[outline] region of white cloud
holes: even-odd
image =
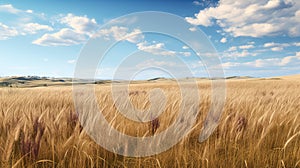
[[[223,57],[234,58],[242,57],[255,56],[258,54],[254,52],[250,52],[247,50],[242,50],[241,52],[239,51],[233,50],[231,51],[227,51],[223,53]]]
[[[226,43],[227,41],[228,40],[224,37],[219,41],[222,43]]]
[[[298,63],[299,65],[300,57],[300,52],[297,52],[295,56],[289,56],[285,57],[282,59],[280,61],[279,65],[282,66],[288,65],[289,63],[294,62]]]
[[[193,4],[199,6],[203,4],[198,1],[193,1]]]
[[[294,46],[298,46],[296,47],[300,46],[300,43],[294,42],[296,43],[281,43],[267,42],[269,43],[265,43],[263,46],[266,48],[269,48],[273,51],[281,51],[285,49],[283,48]]]
[[[126,27],[122,27],[114,26],[108,29],[102,29],[97,32],[96,33],[92,38],[102,37],[107,40],[109,40],[113,39],[117,41],[120,41],[125,40],[131,43],[132,43],[136,44],[137,48],[142,51],[150,53],[154,55],[167,56],[174,56],[178,55],[183,56],[187,56],[185,57],[191,56],[191,52],[179,52],[166,49],[164,43],[158,43],[154,40],[151,45],[146,41],[144,41],[144,36],[141,30],[139,29],[134,29],[131,31]],[[188,49],[189,47],[187,46],[183,46],[182,49]]]
[[[278,64],[279,60],[278,58],[270,58],[268,59],[258,59],[252,62],[249,62],[245,65],[251,65],[258,68],[263,67],[273,66],[277,64]]]
[[[266,43],[265,42],[264,47],[272,47],[276,45],[274,42],[269,42],[271,43]]]
[[[4,24],[3,25],[0,21],[0,40],[5,40],[11,37],[17,36],[19,34],[17,30],[13,27],[10,27]]]
[[[15,8],[12,4],[3,4],[5,5],[0,5],[0,12],[3,12],[8,13],[22,15],[20,14],[24,15],[25,14],[26,16],[26,12],[28,14],[33,14],[33,10],[27,9],[29,10],[23,10]]]
[[[256,47],[252,44],[256,44],[253,42],[249,42],[245,45],[237,46],[232,46],[227,50],[224,51],[222,55],[224,56],[222,57],[233,58],[245,57],[252,56],[257,56],[258,53],[253,51],[251,52],[248,51],[248,49],[251,49]]]
[[[71,29],[65,28],[64,28],[57,32],[52,34],[48,34],[48,33],[44,35],[40,38],[32,42],[34,44],[44,46],[67,46],[74,45],[82,43],[86,41],[86,36],[83,34],[78,33]]]
[[[251,56],[255,56],[259,53],[255,52],[249,52],[248,49],[251,49],[256,47],[252,44],[256,44],[253,42],[248,42],[247,45],[235,46],[231,46],[227,51],[226,49],[223,53],[223,57],[232,58],[244,57]]]
[[[195,18],[191,17],[187,17],[185,18],[187,22],[188,22],[194,25],[199,25],[208,26],[212,26],[213,23],[212,22],[209,16],[207,15],[206,15],[199,13],[200,14],[195,14]]]
[[[137,68],[154,67],[152,66],[165,67],[175,67],[176,65],[176,63],[174,62],[168,61],[164,61],[160,60],[150,59],[136,65]]]
[[[53,31],[53,28],[47,25],[43,25],[38,23],[31,22],[34,20],[39,20],[42,18],[40,14],[36,13],[33,13],[33,11],[29,9],[27,10],[23,10],[15,8],[13,5],[9,4],[3,4],[5,5],[0,5],[0,12],[12,14],[15,14],[10,16],[9,20],[4,20],[10,23],[9,25],[3,24],[5,23],[0,23],[0,40],[5,40],[15,36],[22,35],[35,34],[39,32],[40,31]]]
[[[216,24],[223,28],[224,31],[231,34],[236,37],[237,36],[245,36],[258,37],[267,36],[282,35],[287,34],[291,36],[300,36],[300,11],[299,9],[300,5],[299,1],[285,0],[258,0],[246,1],[224,0],[220,0],[218,5],[215,7],[209,7],[202,10],[193,17],[185,17],[186,21],[194,25],[211,26]]]
[[[238,47],[241,49],[249,49],[254,48],[254,45],[243,45]]]
[[[295,42],[297,43],[293,43],[293,45],[299,47],[300,46],[300,42]]]
[[[258,67],[275,66],[293,66],[290,64],[296,63],[296,64],[298,63],[299,65],[300,57],[300,52],[298,52],[294,55],[296,56],[287,56],[282,58],[278,58],[262,59],[256,60],[256,62],[255,66]]]
[[[288,43],[276,43],[272,42],[270,43],[266,43],[265,42],[264,47],[272,47],[276,46],[285,47],[296,46],[300,46],[300,42]]]
[[[237,47],[235,46],[233,46],[228,49],[229,52],[234,51],[238,50],[237,49]]]
[[[33,10],[26,10],[27,13],[33,13]]]
[[[182,49],[189,49],[189,47],[187,46],[183,46]]]
[[[196,27],[192,27],[188,29],[191,31],[194,32],[198,29]]]
[[[99,37],[103,37],[108,40],[109,40],[112,38],[117,41],[126,40],[132,43],[137,43],[141,42],[144,38],[144,35],[143,35],[141,30],[139,29],[135,29],[131,31],[126,27],[122,27],[114,26],[108,29],[102,29],[97,32],[93,38]]]
[[[154,55],[167,56],[177,56],[175,55],[184,56],[191,56],[191,53],[189,52],[178,52],[170,50],[168,50],[165,48],[165,44],[163,43],[148,44],[147,42],[140,42],[142,43],[138,43],[137,46],[139,50],[150,53]]]
[[[91,19],[86,16],[77,16],[70,13],[65,16],[59,19],[59,22],[63,24],[65,24],[72,28],[74,31],[82,34],[86,34],[90,36],[93,34],[98,27],[98,25],[95,19],[93,18]]]
[[[86,41],[95,31],[98,27],[96,20],[94,19],[87,18],[87,16],[76,16],[70,13],[58,19],[59,23],[64,24],[69,27],[67,28],[63,28],[56,32],[51,34],[47,33],[43,35],[43,36],[32,42],[34,44],[44,46],[67,46],[79,44],[86,42]],[[52,30],[54,30],[49,27],[43,26],[39,26],[35,28]]]
[[[255,37],[270,36],[275,35],[279,30],[280,32],[280,27],[269,23],[253,23],[255,24],[251,24],[240,27],[229,27],[224,29],[225,31],[234,34],[232,35],[236,37],[241,36],[248,36]]]
[[[223,68],[227,68],[226,69],[234,67],[245,67],[243,66],[259,68],[265,67],[264,68],[270,67],[274,67],[293,66],[299,66],[300,64],[300,52],[298,52],[293,56],[288,56],[281,58],[274,58],[262,59],[258,59],[253,61],[247,62],[227,62],[222,64]]]
[[[264,46],[265,48],[272,47],[288,47],[294,44],[284,43],[280,43],[268,42],[270,43],[265,43]]]
[[[143,43],[138,43],[137,46],[139,50],[146,52],[151,53],[155,55],[168,56],[176,56],[176,52],[174,51],[168,50],[164,48],[164,43],[158,43],[150,45],[149,45],[145,42],[141,42]]]
[[[53,31],[53,28],[47,25],[42,25],[38,23],[27,23],[18,25],[18,27],[10,27],[2,23],[0,23],[0,40],[5,40],[15,36],[22,35],[35,34],[39,32],[40,31]]]
[[[72,60],[68,60],[67,63],[72,64],[76,63],[76,60],[74,59]]]
[[[20,10],[15,8],[10,4],[6,4],[4,5],[0,5],[0,12],[6,12],[14,14],[16,14],[22,11]]]
[[[185,57],[191,56],[191,53],[189,52],[179,52],[179,55],[187,56]]]
[[[39,31],[53,31],[53,28],[47,25],[43,25],[36,23],[28,23],[22,26],[22,28],[23,35],[25,35],[28,33],[29,34],[35,34]]]
[[[229,68],[238,66],[242,63],[234,62],[225,62],[227,63],[222,63],[222,67],[225,69],[229,69]]]
[[[273,51],[282,51],[283,49],[283,47],[274,47],[270,49]]]

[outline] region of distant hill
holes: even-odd
[[[125,82],[125,80],[116,81],[106,80],[95,80],[97,81],[91,80],[74,80],[71,78],[52,78],[48,77],[30,76],[14,76],[12,77],[8,77],[0,78],[0,87],[16,87],[20,88],[29,87],[39,87],[56,86],[60,85],[62,86],[66,86],[74,84],[99,84],[120,83]],[[229,80],[244,80],[251,79],[256,80],[254,79],[265,80],[300,80],[300,74],[296,74],[298,75],[281,76],[277,77],[263,78],[256,78],[249,76],[233,76],[227,77],[224,79]],[[131,81],[129,82],[133,84],[136,83],[159,82],[167,82],[176,81],[175,79],[171,79],[162,77],[158,77],[146,80],[135,81]],[[218,78],[183,78],[177,80],[184,81],[188,81],[194,79],[198,81],[207,80],[215,80]]]
[[[150,79],[146,80],[148,81],[156,81],[161,80],[165,80],[167,79],[162,77],[159,77]]]
[[[229,77],[224,78],[227,79],[246,79],[253,78],[255,77],[247,76],[231,76]]]
[[[12,77],[0,78],[0,87],[38,87],[56,85],[63,85],[68,84],[70,85],[72,83],[72,79],[51,78],[46,77],[32,76],[14,76]]]
[[[279,78],[284,79],[292,79],[299,80],[300,78],[300,74],[295,74],[295,75],[281,76],[277,77]]]

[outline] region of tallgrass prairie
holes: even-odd
[[[80,124],[74,104],[71,86],[58,86],[27,88],[0,88],[0,167],[208,167],[300,167],[300,79],[291,77],[287,78],[259,79],[231,79],[226,81],[226,101],[218,127],[208,139],[202,143],[198,143],[198,137],[202,129],[205,118],[211,105],[211,85],[209,80],[198,80],[199,96],[200,96],[197,121],[188,135],[177,144],[168,150],[159,154],[147,157],[125,157],[106,150],[93,141],[87,134]],[[110,124],[119,131],[129,135],[138,137],[151,136],[167,129],[174,121],[181,105],[180,89],[175,81],[165,81],[156,82],[139,82],[129,85],[129,95],[131,102],[136,109],[144,110],[150,108],[149,94],[152,89],[159,88],[165,93],[167,99],[165,108],[162,114],[151,123],[141,123],[130,120],[119,114],[111,95],[110,84],[103,84],[95,85],[95,92],[98,102],[104,107],[102,112]]]

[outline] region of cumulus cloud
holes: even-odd
[[[15,29],[17,28],[6,26],[8,25],[2,24],[0,21],[0,40],[5,40],[11,37],[17,36],[19,34],[17,30]]]
[[[26,10],[27,13],[33,13],[33,10]]]
[[[188,29],[191,31],[194,32],[198,29],[196,27],[192,27]]]
[[[148,42],[144,41],[144,36],[141,30],[140,29],[136,29],[130,30],[130,29],[126,27],[112,26],[112,27],[105,29],[98,30],[94,36],[92,38],[102,37],[107,40],[112,40],[121,41],[125,40],[136,45],[139,50],[150,53],[154,55],[167,56],[174,56],[178,55],[185,56],[189,56],[192,54],[189,52],[179,52],[166,49],[164,43],[157,43],[149,44]],[[184,49],[188,49],[187,45],[182,47]]]
[[[194,25],[212,26],[213,23],[212,22],[210,16],[199,13],[200,14],[195,14],[195,18],[191,17],[187,17],[185,18],[187,22],[188,22]]]
[[[225,69],[229,69],[229,68],[238,66],[242,63],[236,62],[225,62],[227,63],[222,63],[222,67]]]
[[[257,59],[253,61],[247,62],[227,62],[222,64],[223,68],[227,68],[238,67],[251,67],[260,68],[265,67],[263,68],[270,67],[275,67],[294,66],[299,66],[300,62],[300,52],[298,52],[293,56],[288,56],[281,58],[273,58],[261,59]]]
[[[38,23],[28,23],[24,25],[23,24],[22,29],[23,35],[30,34],[35,34],[39,31],[51,31],[55,30],[51,27],[47,25],[43,25]]]
[[[253,42],[249,42],[245,45],[235,46],[231,46],[229,49],[225,50],[222,54],[223,57],[230,58],[249,57],[247,56],[257,56],[258,53],[253,51],[251,52],[248,51],[248,49],[251,49],[256,47],[252,44],[256,44]]]
[[[36,19],[38,20],[40,19],[40,15],[38,13],[34,13],[33,11],[29,9],[27,10],[23,10],[15,8],[13,5],[9,4],[3,4],[5,5],[0,5],[0,13],[9,14],[14,14],[13,16],[9,15],[11,16],[13,21],[11,21],[5,20],[9,22],[9,24],[7,25],[3,23],[0,23],[0,40],[4,40],[8,39],[12,37],[21,35],[24,36],[30,34],[35,34],[41,31],[53,31],[53,28],[50,26],[41,24],[31,21]],[[17,20],[18,22],[14,21]]]
[[[0,23],[0,40],[5,40],[15,36],[22,35],[35,34],[41,31],[53,31],[53,28],[47,25],[43,25],[38,23],[27,23],[18,25],[18,27],[10,27],[2,23]]]
[[[182,49],[189,49],[189,47],[187,46],[182,46]]]
[[[269,43],[265,43],[264,46],[265,48],[272,47],[286,47],[291,46],[291,44],[285,43],[281,43],[267,42]]]
[[[238,50],[237,49],[237,47],[235,46],[233,46],[228,49],[229,52],[234,51]]]
[[[80,44],[84,42],[95,32],[98,27],[98,25],[95,19],[91,19],[86,16],[76,16],[70,13],[65,16],[61,17],[58,21],[59,23],[64,25],[67,26],[54,33],[51,34],[47,33],[45,34],[41,37],[32,42],[34,44],[44,46],[68,46],[73,45]],[[41,27],[40,25],[40,28],[51,30],[51,28],[47,27]]]
[[[289,63],[294,62],[298,62],[299,64],[300,58],[300,52],[297,52],[295,56],[288,56],[281,59],[279,65],[282,66],[288,65]]]
[[[283,47],[274,47],[270,49],[273,51],[282,51],[283,49]]]
[[[249,49],[254,48],[254,45],[242,45],[238,47],[241,49]]]
[[[18,27],[10,27],[1,23],[0,24],[0,40],[5,40],[15,36],[22,35],[24,36],[30,34],[35,34],[41,31],[53,31],[53,29],[51,26],[39,24],[40,23],[27,23],[18,25]]]
[[[32,42],[34,44],[44,46],[67,46],[74,45],[82,43],[86,41],[86,35],[76,32],[72,29],[66,28],[64,28],[59,31],[55,33],[51,34],[49,34],[47,33],[40,38]]]
[[[193,1],[193,4],[199,6],[203,4],[198,1]]]
[[[276,58],[264,59],[260,59],[255,61],[255,67],[259,67],[274,66],[289,66],[287,65],[291,66],[290,64],[295,61],[295,62],[299,62],[300,58],[300,52],[299,52],[294,56],[289,56],[281,58]]]
[[[5,5],[0,5],[0,12],[6,12],[14,14],[16,14],[22,11],[18,9],[13,7],[13,5],[9,4],[3,4]]]
[[[16,14],[21,15],[32,14],[34,13],[33,10],[29,9],[28,10],[24,10],[16,8],[11,4],[2,4],[4,5],[0,5],[0,12],[8,13],[18,15]]]
[[[158,43],[150,45],[149,45],[145,42],[141,42],[143,43],[138,43],[137,46],[139,50],[150,53],[155,55],[168,56],[175,56],[176,54],[176,52],[174,51],[168,50],[164,48],[164,43]]]
[[[222,43],[226,43],[227,42],[227,38],[223,37],[220,41]]]
[[[74,59],[72,60],[68,60],[67,63],[72,64],[76,63],[76,60]]]
[[[59,19],[60,23],[65,24],[70,27],[76,32],[83,34],[87,34],[87,35],[91,36],[98,27],[98,25],[95,19],[93,18],[91,19],[86,16],[77,16],[73,14],[70,13],[65,16]]]
[[[147,42],[142,42],[137,44],[137,48],[142,51],[150,53],[154,55],[167,56],[174,56],[178,55],[183,56],[189,56],[192,54],[189,52],[180,52],[169,50],[168,51],[165,47],[165,44],[163,43],[148,44]]]
[[[144,39],[144,35],[143,35],[141,30],[139,29],[135,29],[131,31],[126,27],[122,27],[114,26],[108,29],[102,29],[97,32],[96,32],[95,36],[92,37],[94,38],[99,37],[103,37],[108,40],[109,40],[113,39],[117,41],[126,40],[132,43],[136,43],[140,42]]]
[[[286,34],[292,36],[300,36],[300,12],[299,8],[300,4],[299,1],[287,0],[258,0],[246,1],[224,0],[220,0],[218,5],[214,7],[209,7],[202,10],[193,17],[185,17],[186,21],[194,25],[211,26],[216,24],[223,28],[224,31],[231,34],[236,37],[239,36],[245,36],[258,37],[267,36],[282,35]]]
[[[265,42],[264,47],[272,47],[276,45],[274,42],[269,42],[271,43],[266,43]]]
[[[240,51],[233,50],[231,51],[226,51],[223,53],[223,57],[232,58],[247,57],[251,56],[255,56],[258,54],[254,52],[249,52],[248,50],[244,50]]]
[[[263,47],[268,48],[269,48],[273,51],[281,51],[285,49],[283,48],[294,46],[298,47],[299,45],[300,47],[300,43],[296,42],[292,43],[280,43],[268,42],[269,43],[265,43],[263,46]]]
[[[187,56],[185,57],[191,56],[191,53],[189,52],[179,52],[179,55]]]

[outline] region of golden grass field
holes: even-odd
[[[206,142],[199,143],[198,138],[207,112],[210,107],[210,80],[197,80],[201,98],[197,123],[189,135],[172,148],[158,155],[140,158],[124,157],[105,150],[90,139],[88,135],[81,128],[77,119],[72,96],[72,86],[59,86],[28,88],[0,88],[0,167],[208,167],[271,167],[280,167],[293,168],[300,167],[300,76],[269,79],[231,79],[226,81],[226,102],[219,126]],[[160,88],[164,91],[168,98],[166,110],[159,118],[160,125],[157,132],[163,131],[173,122],[179,108],[180,90],[174,81],[161,81],[159,82],[138,83],[130,85],[130,91],[135,94],[130,95],[132,102],[137,109],[146,109],[149,105],[147,97],[150,90],[154,88]],[[137,123],[129,120],[118,114],[112,100],[109,84],[96,85],[96,92],[99,103],[105,104],[104,112],[107,119],[117,130],[133,136],[151,136],[149,123]]]

